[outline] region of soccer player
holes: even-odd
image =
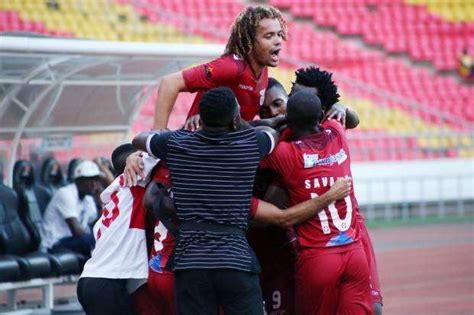
[[[346,129],[354,129],[359,123],[359,118],[355,112],[339,103],[339,99],[340,95],[338,94],[337,87],[332,80],[332,73],[320,69],[320,68],[309,66],[310,67],[298,69],[295,73],[296,79],[292,86],[290,93],[290,96],[299,91],[306,91],[315,94],[320,100],[322,106],[322,110],[324,114],[324,119],[335,119],[341,122]]]
[[[332,74],[319,68],[310,66],[310,67],[298,69],[295,74],[296,78],[291,90],[290,95],[299,91],[307,91],[315,94],[320,98],[323,110],[325,114],[325,119],[329,119],[334,118],[340,121],[346,129],[350,129],[354,128],[358,125],[359,121],[357,114],[352,110],[348,108],[345,109],[339,102],[339,95],[337,91],[337,87],[332,80]],[[383,299],[378,274],[375,254],[370,236],[365,224],[365,219],[361,212],[357,211],[355,214],[357,221],[360,226],[360,238],[365,250],[370,270],[372,304],[374,313],[378,315],[382,314]],[[270,97],[269,102],[271,102],[273,94],[266,93],[266,97]]]
[[[366,256],[358,235],[359,225],[353,214],[357,211],[357,202],[352,190],[350,196],[331,204],[312,218],[305,222],[296,226],[298,237],[298,258],[296,266],[296,314],[333,314],[338,313],[371,314],[369,272]],[[274,152],[262,162],[263,167],[269,167],[277,172],[290,195],[290,204],[295,204],[318,196],[327,191],[337,178],[351,176],[350,165],[350,157],[344,129],[336,120],[327,120],[320,127],[319,122],[322,117],[322,107],[318,97],[311,93],[301,91],[291,94],[287,106],[287,122],[292,132],[292,142],[280,142]]]
[[[158,129],[167,127],[169,116],[179,92],[198,92],[190,111],[185,128],[192,130],[197,129],[199,125],[198,107],[199,101],[205,91],[220,86],[226,86],[232,89],[239,103],[241,116],[245,121],[250,121],[258,114],[259,108],[263,103],[265,90],[267,86],[268,74],[268,67],[276,67],[279,63],[279,55],[283,42],[287,36],[287,27],[284,19],[278,9],[271,7],[256,6],[245,8],[234,21],[224,54],[224,55],[208,63],[196,66],[190,69],[168,75],[161,79],[155,111],[154,127]]]
[[[205,93],[199,105],[204,129],[195,133],[180,130],[159,136],[147,133],[142,134],[134,139],[134,143],[138,148],[161,157],[170,167],[174,195],[180,221],[180,231],[175,250],[174,266],[176,281],[176,296],[178,307],[183,314],[205,310],[215,313],[218,305],[222,305],[225,311],[229,313],[261,314],[262,310],[259,285],[255,273],[258,269],[251,250],[246,243],[244,236],[249,214],[245,205],[250,203],[250,194],[253,183],[253,176],[260,157],[270,150],[273,137],[240,125],[240,118],[236,101],[230,88],[217,88]],[[292,220],[285,223],[293,224]]]
[[[268,85],[267,89],[265,93],[265,97],[264,102],[260,108],[259,115],[261,119],[266,119],[275,117],[279,115],[285,115],[288,96],[284,88],[280,82],[274,78],[270,77],[268,80]]]
[[[129,295],[145,283],[148,277],[147,258],[147,251],[145,235],[145,212],[142,205],[142,201],[145,190],[145,185],[149,180],[149,174],[158,160],[145,156],[144,161],[146,177],[140,179],[136,187],[125,187],[123,175],[118,176],[101,194],[101,199],[104,205],[102,215],[94,226],[94,235],[96,239],[96,245],[91,257],[86,263],[78,283],[77,292],[79,300],[87,314],[133,314],[135,309]],[[114,169],[120,174],[124,167],[126,157],[136,150],[129,144],[124,144],[115,149],[112,155]]]

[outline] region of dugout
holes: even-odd
[[[14,163],[20,159],[30,160],[36,155],[43,159],[50,154],[62,162],[67,162],[73,157],[91,158],[100,154],[108,156],[115,146],[130,139],[134,120],[138,129],[150,129],[151,121],[137,120],[140,110],[147,101],[152,109],[151,100],[161,77],[194,64],[214,58],[222,53],[224,46],[212,45],[122,43],[40,37],[0,36],[0,164],[4,165],[5,183],[12,188]],[[77,281],[76,273],[23,276],[18,268],[13,271],[5,267],[6,263],[17,264],[12,260],[2,259],[0,263],[3,272],[8,269],[10,278],[0,281],[0,290],[7,293],[7,304],[0,307],[0,312],[6,311],[19,314],[38,313],[50,314],[50,310],[56,309],[53,287]],[[25,305],[18,310],[17,291],[31,288],[42,288],[41,305]],[[8,210],[18,216],[18,208]]]
[[[11,186],[13,165],[19,157],[31,156],[30,149],[39,147],[42,155],[47,151],[53,151],[58,154],[73,150],[84,153],[93,144],[96,151],[102,146],[104,154],[109,154],[115,145],[127,139],[141,106],[150,98],[158,84],[160,77],[197,63],[217,57],[223,52],[223,45],[155,44],[114,42],[34,37],[0,36],[0,162],[4,163],[6,184]],[[149,122],[142,122],[144,127],[151,127]]]

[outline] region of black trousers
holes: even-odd
[[[87,315],[104,315],[109,314],[130,315],[134,314],[134,310],[132,302],[126,288],[126,280],[122,279],[90,278],[80,278],[77,287],[77,294],[79,301]]]
[[[223,307],[225,315],[262,315],[264,307],[262,295],[258,275],[253,273],[230,269],[193,269],[189,270],[179,270],[175,271],[175,295],[178,315],[213,315],[218,314],[219,306]]]

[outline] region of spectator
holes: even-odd
[[[460,62],[458,70],[459,75],[463,78],[467,80],[474,80],[474,66],[472,58],[469,53],[467,48],[465,48],[460,58]]]
[[[54,195],[47,207],[45,211],[43,222],[43,228],[41,232],[42,242],[42,248],[51,251],[66,249],[72,250],[80,253],[87,257],[90,257],[90,253],[95,243],[91,230],[91,226],[98,217],[98,210],[92,196],[97,192],[99,177],[102,174],[96,164],[91,161],[82,161],[76,168],[73,176],[74,182],[59,189]]]

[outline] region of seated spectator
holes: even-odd
[[[74,172],[74,182],[59,189],[54,195],[47,207],[44,215],[43,224],[43,228],[41,232],[42,242],[42,248],[51,251],[67,249],[80,253],[89,258],[95,243],[92,233],[91,226],[98,217],[98,210],[92,196],[98,188],[98,184],[101,173],[97,165],[91,161],[82,161],[77,167]]]
[[[458,70],[459,75],[463,78],[467,80],[474,80],[474,65],[473,60],[470,54],[469,53],[467,48],[465,48],[460,58],[460,62]]]

